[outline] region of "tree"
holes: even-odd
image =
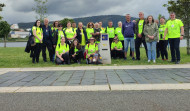
[[[168,1],[168,4],[166,4],[162,5],[165,7],[167,7],[168,11],[171,12],[175,12],[177,17],[181,19],[183,21],[184,25],[185,36],[184,36],[187,40],[187,54],[190,55],[190,40],[189,42],[190,38],[189,33],[190,24],[189,20],[190,22],[190,7],[189,9],[190,5],[190,1],[188,0],[172,0]]]
[[[64,25],[63,26],[63,28],[67,27],[67,23],[69,20],[72,24],[74,21],[73,19],[64,18],[64,19],[60,21],[60,24]]]
[[[160,20],[161,17],[165,17],[163,15],[159,14],[158,16],[158,20]]]
[[[4,47],[6,47],[6,39],[8,35],[11,30],[10,25],[5,21],[0,21],[0,38],[4,38]]]
[[[45,17],[46,18],[47,17],[46,12],[47,14],[46,2],[47,4],[48,0],[34,0],[36,4],[36,7],[32,8],[34,12],[35,10],[36,14],[37,12],[36,19],[39,19],[42,23]]]
[[[5,7],[5,4],[1,4],[0,2],[0,11],[2,11],[2,7]],[[0,16],[0,20],[2,20],[2,18],[4,17]]]

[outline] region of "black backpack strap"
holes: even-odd
[[[107,33],[107,28],[106,26],[105,33]]]

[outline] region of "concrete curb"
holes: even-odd
[[[76,92],[85,91],[132,91],[153,90],[190,90],[190,83],[186,83],[182,84],[136,84],[130,85],[132,84],[122,85],[110,85],[110,87],[107,85],[99,85],[81,86],[44,86],[22,87],[0,87],[0,93],[16,93],[33,92],[71,92],[78,91]]]
[[[178,65],[143,65],[127,66],[88,66],[72,67],[51,67],[35,68],[0,68],[0,75],[1,73],[1,72],[16,71],[55,71],[70,70],[98,70],[113,69],[156,69],[163,68],[161,69],[174,68],[190,68],[190,64],[182,64]]]

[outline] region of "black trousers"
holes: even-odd
[[[62,55],[62,58],[65,60],[63,61],[58,57],[56,55],[55,63],[57,64],[61,64],[65,63],[70,64],[70,62],[69,53],[66,53]]]
[[[112,50],[111,53],[111,57],[115,58],[114,59],[118,57],[120,58],[124,58],[124,51],[122,50]]]
[[[75,57],[72,57],[72,55],[70,55],[71,60],[73,60],[76,64],[77,61],[81,61],[81,60],[83,56],[83,52],[78,53],[80,54],[75,55]]]
[[[123,46],[123,51],[124,49],[124,40],[121,41],[121,42]]]
[[[160,40],[159,43],[159,47],[161,52],[161,56],[163,60],[165,56],[166,59],[168,59],[168,54],[167,50],[168,40]]]
[[[161,43],[157,42],[156,46],[156,50],[157,58],[161,57],[160,56],[160,49],[161,51],[160,46],[159,44]]]
[[[146,55],[148,58],[147,51],[147,46],[145,40],[141,39],[143,38],[138,38],[138,36],[135,41],[135,45],[136,57],[137,60],[140,60],[140,46],[143,42],[144,48],[145,46]]]
[[[73,42],[74,41],[68,41],[68,39],[66,42],[69,46],[70,48],[71,46]]]
[[[54,62],[55,58],[55,54],[56,46],[55,48],[53,47],[52,46],[53,51],[53,55],[52,59]]]
[[[180,38],[170,38],[168,39],[169,41],[171,53],[172,61],[177,61],[175,60],[180,61],[180,48],[179,50],[180,42]]]
[[[34,47],[34,55],[32,61],[34,62],[36,62],[34,61],[39,62],[39,57],[42,47],[42,43],[36,43],[36,45]]]
[[[109,38],[109,42],[110,48],[111,50],[111,43],[113,42],[113,38]]]
[[[46,54],[46,47],[48,49],[49,53],[50,62],[51,61],[53,61],[53,46],[51,41],[50,40],[46,40],[48,41],[43,42],[42,47],[42,52],[43,60],[46,61],[47,61]]]
[[[30,56],[32,59],[34,55],[34,51],[35,47],[33,46],[32,46],[30,52]]]

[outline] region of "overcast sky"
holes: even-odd
[[[145,13],[145,17],[149,16],[147,15],[153,15],[156,19],[158,16],[158,14],[161,14],[168,18],[168,12],[166,8],[162,7],[163,4],[167,3],[168,0],[48,0],[47,6],[48,10],[48,18],[52,21],[56,20],[60,20],[66,17],[71,18],[85,17],[89,16],[106,15],[124,15],[128,13],[132,16],[134,17],[138,17],[138,12],[142,11]],[[0,13],[0,15],[4,17],[4,21],[5,20],[12,24],[14,23],[27,22],[33,22],[36,20],[35,16],[36,14],[32,11],[32,7],[35,7],[35,3],[34,0],[1,0],[0,3],[5,3],[6,7],[3,8],[3,12]]]

